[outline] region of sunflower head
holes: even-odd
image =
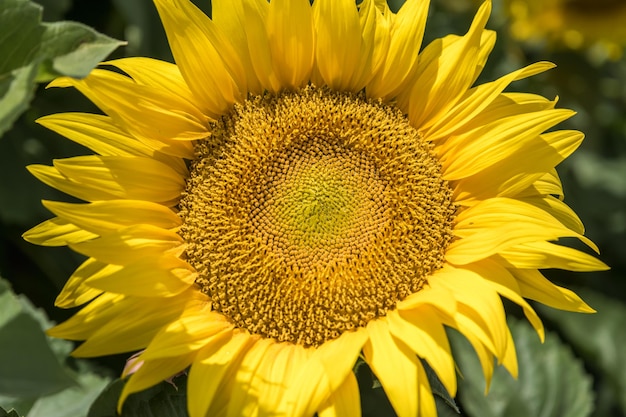
[[[444,328],[456,328],[470,340],[489,380],[496,357],[515,376],[518,367],[500,296],[519,304],[542,338],[542,324],[525,297],[565,310],[592,311],[578,296],[545,280],[539,269],[598,270],[607,267],[590,255],[555,243],[562,237],[576,237],[594,249],[576,215],[565,204],[555,167],[582,142],[581,132],[551,129],[574,112],[555,108],[556,102],[534,94],[503,92],[513,82],[554,67],[541,61],[481,85],[474,85],[496,40],[485,27],[491,3],[483,4],[465,35],[443,37],[421,48],[428,10],[427,0],[407,0],[396,15],[382,1],[320,0],[214,0],[211,20],[187,0],[155,0],[177,64],[140,57],[106,62],[121,71],[97,69],[84,79],[58,78],[51,86],[77,88],[102,110],[102,114],[66,113],[42,117],[39,123],[87,147],[96,153],[28,167],[38,179],[85,202],[43,202],[56,216],[25,233],[26,240],[43,245],[67,245],[87,258],[66,283],[56,302],[60,307],[86,306],[67,321],[50,330],[52,336],[85,341],[73,354],[91,356],[141,350],[120,400],[189,368],[188,401],[190,415],[360,415],[359,391],[352,368],[360,355],[376,375],[399,416],[435,415],[436,409],[422,360],[433,368],[450,394],[456,394],[455,366]]]

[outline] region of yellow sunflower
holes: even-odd
[[[41,181],[86,203],[43,202],[56,216],[25,233],[26,240],[43,245],[67,245],[87,258],[63,288],[56,305],[66,308],[89,303],[72,318],[50,330],[51,336],[84,341],[73,354],[85,357],[141,350],[141,367],[127,379],[120,401],[189,367],[188,404],[190,416],[360,416],[359,390],[352,368],[359,356],[372,368],[399,417],[436,415],[435,404],[420,357],[429,363],[452,396],[456,391],[456,375],[445,327],[457,329],[472,342],[489,381],[495,358],[516,376],[516,357],[500,295],[518,303],[542,338],[542,323],[524,297],[564,310],[592,311],[578,296],[547,281],[538,269],[599,270],[607,267],[590,255],[553,243],[563,237],[578,238],[594,249],[575,213],[562,202],[562,186],[554,168],[578,146],[584,136],[576,130],[548,130],[574,113],[555,108],[556,102],[534,94],[503,92],[511,82],[549,70],[554,65],[542,61],[479,86],[474,84],[494,44],[496,34],[484,28],[492,5],[483,3],[466,35],[438,38],[420,51],[429,4],[427,0],[408,0],[396,15],[380,0],[314,0],[214,0],[211,20],[187,0],[155,0],[177,64],[142,57],[108,61],[84,79],[59,78],[52,87],[75,87],[102,110],[101,114],[67,113],[42,117],[39,123],[97,153],[54,161],[53,166],[32,165],[28,169]]]
[[[594,46],[601,50],[609,59],[618,59],[623,55],[623,50],[626,45],[626,2],[622,0],[507,0],[507,11],[512,20],[510,29],[513,36],[519,40],[535,42],[547,42],[553,46],[563,46],[575,50]]]

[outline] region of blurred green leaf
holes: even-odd
[[[24,308],[17,297],[10,290],[6,281],[0,280],[0,394],[16,397],[37,397],[51,394],[76,385],[74,380],[63,367],[48,344],[46,337],[40,325]]]
[[[542,315],[556,324],[559,330],[563,335],[581,354],[587,362],[600,371],[607,380],[613,399],[617,400],[621,407],[622,413],[626,415],[626,306],[618,301],[587,289],[583,289],[575,291],[598,312],[594,314],[582,315],[569,313],[540,306],[539,309]],[[604,404],[599,404],[600,408]]]
[[[167,382],[163,382],[153,387],[141,392],[129,396],[124,404],[122,412],[123,417],[188,417],[186,401],[187,381],[187,376],[180,376],[173,379],[174,385]],[[87,417],[117,417],[116,411],[117,401],[124,385],[124,381],[119,379],[108,386],[95,401],[90,409]]]
[[[516,381],[503,367],[496,367],[489,393],[485,396],[485,382],[478,359],[469,342],[458,333],[450,332],[454,354],[462,375],[459,382],[459,397],[466,413],[473,417],[585,417],[591,414],[593,403],[593,397],[591,389],[591,379],[584,371],[581,361],[574,357],[569,347],[565,345],[553,334],[547,334],[545,343],[541,344],[535,331],[526,322],[511,320],[509,324],[515,343],[519,366],[519,377]]]
[[[92,373],[80,373],[78,376],[78,386],[66,389],[56,394],[38,399],[28,413],[28,417],[86,417],[89,409],[93,402],[105,388],[109,382],[109,378],[105,378]]]
[[[0,408],[0,417],[20,417],[19,415],[14,409],[10,409],[8,412],[6,411],[1,407]]]
[[[41,23],[42,7],[26,0],[2,0],[2,7],[0,11],[0,54],[3,58],[0,62],[0,135],[7,131],[20,114],[27,109],[33,94],[35,80],[46,81],[61,75],[66,75],[79,78],[86,76],[90,70],[115,49],[125,43],[101,34],[86,26],[79,23],[71,22]]]

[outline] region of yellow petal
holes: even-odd
[[[311,348],[312,352],[306,362],[300,369],[298,374],[294,377],[294,381],[302,381],[291,386],[285,396],[285,404],[288,404],[293,415],[311,415],[322,408],[322,404],[340,387],[355,363],[360,352],[367,339],[368,335],[365,329],[361,328],[353,331],[343,333],[339,338],[326,342],[318,348]]]
[[[449,110],[474,82],[475,70],[477,66],[482,35],[491,10],[491,1],[486,1],[479,9],[467,34],[459,40],[444,47],[443,41],[437,40],[434,44],[435,51],[440,48],[439,56],[424,67],[421,63],[418,68],[419,74],[416,78],[411,93],[409,104],[409,118],[414,126],[421,128],[426,128],[442,114]]]
[[[538,208],[518,200],[503,198],[493,198],[477,204],[463,211],[458,215],[454,233],[461,238],[451,243],[446,254],[446,259],[453,264],[464,265],[490,256],[515,245],[542,240],[553,240],[563,237],[573,237],[577,238],[593,248],[597,249],[591,241],[582,235],[572,231],[559,223],[553,216]]]
[[[418,66],[418,55],[421,47],[428,11],[429,2],[422,0],[407,0],[400,9],[394,20],[391,30],[387,52],[384,62],[374,77],[366,87],[367,97],[387,99],[394,97],[410,83]]]
[[[79,266],[76,270],[70,277],[57,297],[55,301],[55,306],[63,308],[67,308],[76,307],[90,301],[94,298],[102,293],[102,291],[89,287],[84,283],[87,278],[98,272],[108,265],[91,258],[89,258]]]
[[[520,158],[520,151],[527,142],[537,141],[539,135],[550,128],[574,115],[573,110],[559,109],[514,116],[489,124],[460,135],[451,137],[447,139],[439,156],[443,166],[443,177],[449,181],[469,177],[513,155]]]
[[[361,48],[361,32],[358,12],[353,0],[318,0],[313,3],[313,14],[316,30],[316,66],[325,84],[333,89],[341,91],[352,90],[351,77],[358,67]]]
[[[211,343],[225,344],[229,339],[232,333],[233,325],[221,314],[209,311],[200,311],[196,314],[192,314],[186,309],[184,315],[177,320],[170,323],[156,335],[142,355],[142,360],[154,360],[184,356],[191,353],[195,353]]]
[[[458,303],[456,320],[457,324],[462,323],[468,327],[474,328],[476,334],[481,335],[481,342],[499,358],[503,356],[506,349],[506,319],[502,302],[498,294],[490,285],[463,269],[446,265],[437,275],[429,280],[432,286],[443,286],[454,292]]]
[[[506,158],[472,176],[460,180],[454,183],[455,193],[455,200],[461,205],[472,205],[480,201],[494,196],[507,197],[544,194],[554,194],[562,198],[563,193],[560,182],[553,168],[562,161],[578,147],[582,141],[584,135],[577,131],[557,131],[544,134],[532,141],[527,141],[517,153]],[[545,174],[549,171],[553,174]]]
[[[165,29],[173,56],[186,82],[192,91],[205,106],[203,110],[213,118],[226,113],[232,105],[246,96],[245,73],[237,55],[227,39],[206,15],[188,0],[154,0]]]
[[[456,392],[456,379],[455,368],[449,343],[440,317],[437,311],[432,306],[424,305],[413,310],[394,310],[387,314],[389,329],[396,338],[403,341],[408,347],[420,357],[426,360],[436,373],[450,395],[455,396]]]
[[[401,343],[397,343],[392,336],[385,319],[379,319],[368,322],[367,329],[369,336],[369,341],[363,346],[363,352],[366,361],[379,380],[396,413],[400,417],[414,417],[418,415],[419,405],[418,391],[419,379],[418,369],[421,365],[414,353]]]
[[[361,409],[359,389],[356,376],[352,372],[347,375],[345,380],[339,388],[332,394],[323,407],[318,413],[318,417],[361,417]]]
[[[608,266],[594,257],[575,249],[547,242],[531,242],[509,248],[499,253],[499,258],[500,256],[506,265],[512,268],[527,269],[534,269],[555,268],[573,271],[579,271],[583,272],[609,270]]]
[[[292,88],[298,88],[304,86],[309,80],[313,64],[315,53],[313,21],[311,7],[308,0],[272,0],[269,5],[266,24],[267,36],[271,51],[271,57],[275,73],[283,87]]]
[[[183,294],[181,296],[164,299],[147,300],[139,297],[130,297],[124,306],[124,311],[111,318],[92,333],[87,340],[71,354],[77,357],[95,357],[139,350],[145,348],[162,328],[182,314],[186,299],[189,295]]]
[[[444,115],[436,120],[432,126],[425,131],[425,136],[429,141],[434,141],[451,134],[470,121],[496,99],[511,82],[529,77],[543,72],[555,67],[555,65],[549,62],[539,62],[508,74],[495,81],[478,86],[471,89],[465,93],[465,97],[448,112]]]
[[[181,157],[189,157],[189,144],[177,143],[178,142],[204,138],[209,135],[208,124],[209,118],[189,102],[160,88],[138,84],[128,77],[111,71],[96,69],[91,72],[89,76],[81,80],[65,78],[57,79],[48,85],[52,87],[69,84],[75,87],[115,121],[115,123],[155,149]],[[160,141],[162,147],[157,147]]]
[[[160,204],[138,200],[112,200],[110,201],[101,201],[85,204],[78,204],[49,201],[43,201],[44,206],[59,217],[85,230],[98,234],[104,234],[117,231],[122,228],[139,224],[146,224],[165,229],[173,229],[179,227],[182,223],[181,218],[170,209]]]
[[[244,15],[245,19],[245,31],[247,38],[248,49],[255,74],[263,88],[275,93],[280,91],[283,87],[275,71],[272,56],[271,47],[266,28],[266,23],[269,7],[269,3],[265,0],[252,0],[243,2]]]
[[[56,217],[45,221],[25,232],[22,236],[25,240],[31,243],[44,246],[64,246],[76,243],[84,242],[99,237],[95,234],[87,231],[61,218]]]
[[[212,19],[214,23],[228,38],[236,54],[239,58],[246,78],[247,91],[254,94],[262,94],[263,90],[260,82],[255,73],[251,58],[249,52],[247,39],[244,8],[242,0],[212,0]]]
[[[177,252],[182,244],[182,238],[174,232],[147,225],[135,225],[100,237],[91,241],[71,245],[72,249],[82,254],[110,264],[125,265],[141,260],[147,257],[157,257],[166,253]]]
[[[106,200],[111,200],[117,198],[114,193],[104,189],[98,188],[89,188],[85,187],[79,182],[71,180],[66,176],[60,173],[57,167],[41,165],[30,165],[26,167],[30,173],[42,182],[49,186],[74,197],[85,201]]]
[[[589,306],[572,291],[555,285],[545,278],[539,271],[535,270],[514,269],[510,271],[518,281],[519,286],[523,297],[537,301],[548,306],[562,310],[589,313],[595,312],[595,310]]]
[[[268,349],[276,343],[272,340],[268,339],[260,339],[253,344],[246,353],[234,376],[236,382],[233,386],[227,409],[226,417],[235,417],[260,414],[259,405],[259,394],[258,387],[252,382],[264,361],[270,360],[267,355]]]
[[[537,332],[543,342],[545,335],[543,324],[532,307],[521,297],[521,291],[514,277],[503,267],[497,263],[490,260],[486,260],[470,265],[466,266],[462,269],[457,269],[457,273],[461,274],[470,283],[478,281],[486,283],[489,285],[502,296],[514,302],[522,308],[526,317]]]
[[[61,113],[42,117],[37,120],[39,124],[64,136],[73,141],[89,148],[98,154],[105,156],[144,156],[153,158],[171,167],[182,175],[187,175],[187,169],[182,159],[158,151],[133,137],[115,125],[110,117],[101,115],[81,113]],[[176,147],[183,148],[191,148],[191,143],[179,142]],[[162,148],[165,144],[157,143],[156,149]]]
[[[188,401],[189,413],[191,417],[204,417],[208,415],[208,410],[216,402],[228,403],[230,399],[215,397],[224,379],[228,380],[234,373],[247,349],[251,346],[253,340],[247,332],[233,332],[230,340],[222,344],[215,343],[209,344],[199,351],[196,359],[192,365],[188,381]]]
[[[139,261],[123,266],[115,266],[91,275],[85,282],[87,286],[104,291],[122,294],[133,295],[141,297],[170,297],[181,293],[192,285],[197,274],[191,272],[188,264],[174,256],[160,256],[152,258],[145,258]]]
[[[153,159],[141,157],[125,157],[88,155],[56,160],[54,160],[54,167],[70,181],[77,183],[85,190],[97,190],[102,189],[121,199],[143,200],[167,204],[178,200],[185,186],[185,181],[179,174],[166,165]]]

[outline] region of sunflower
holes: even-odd
[[[577,238],[596,250],[575,213],[563,203],[561,183],[554,168],[578,146],[584,137],[579,131],[549,129],[572,116],[573,111],[555,108],[556,102],[534,94],[503,92],[511,82],[549,70],[554,64],[539,62],[482,85],[473,86],[495,42],[495,33],[484,28],[492,5],[484,2],[465,36],[446,35],[420,50],[429,5],[427,0],[408,0],[395,15],[383,1],[321,0],[214,0],[211,20],[187,0],[155,0],[177,64],[145,58],[129,58],[105,62],[84,79],[60,78],[51,87],[74,87],[97,105],[104,114],[66,113],[42,117],[38,123],[92,150],[96,154],[55,160],[53,166],[33,165],[28,170],[41,181],[85,203],[42,202],[56,216],[25,233],[25,240],[42,245],[66,245],[87,258],[66,283],[55,303],[64,309],[89,303],[67,321],[48,331],[55,337],[85,341],[73,354],[85,357],[144,350],[136,360],[142,365],[128,378],[119,402],[189,367],[188,407],[191,417],[227,415],[359,416],[361,409],[353,366],[360,357],[375,372],[398,416],[436,415],[435,404],[422,361],[433,369],[452,396],[456,391],[455,367],[445,328],[457,329],[473,343],[488,381],[496,359],[516,376],[517,361],[500,296],[518,303],[542,338],[543,326],[525,297],[564,310],[592,312],[572,291],[551,284],[538,269],[551,267],[583,272],[607,268],[591,255],[554,243],[560,238]]]
[[[621,0],[507,0],[507,11],[512,20],[510,31],[514,37],[520,40],[534,42],[546,42],[553,46],[560,46],[575,50],[591,47],[595,48],[611,59],[616,60],[620,58],[626,45],[626,2]]]

